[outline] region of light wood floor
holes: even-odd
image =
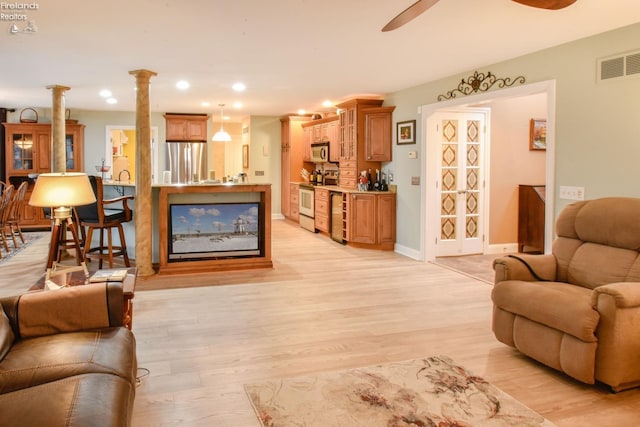
[[[583,385],[538,364],[496,341],[490,330],[491,304],[490,299],[491,285],[437,265],[412,260],[393,253],[348,248],[284,221],[273,221],[273,270],[195,275],[184,277],[156,277],[138,282],[133,327],[137,340],[139,365],[151,371],[137,390],[133,417],[135,426],[197,425],[230,427],[259,426],[242,387],[245,383],[271,378],[350,368],[440,354],[447,355],[560,426],[628,426],[640,424],[640,389],[612,394],[602,387]],[[22,278],[11,270],[0,264],[0,282],[22,282]]]

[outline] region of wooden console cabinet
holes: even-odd
[[[543,185],[519,185],[519,192],[518,234],[518,252],[544,253],[545,220],[545,207],[546,187]]]
[[[24,181],[30,182],[26,194],[26,200],[30,198],[34,183],[34,175],[51,172],[51,123],[3,123],[5,130],[5,164],[6,182],[17,188]],[[66,124],[65,148],[66,156],[66,171],[82,172],[84,168],[83,154],[84,136],[84,124]],[[50,219],[45,218],[42,208],[36,208],[25,204],[21,222],[22,228],[46,228],[51,226]]]

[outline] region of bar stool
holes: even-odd
[[[130,266],[122,223],[132,221],[132,212],[127,203],[133,196],[129,195],[105,200],[101,176],[89,176],[96,198],[96,203],[89,205],[76,207],[76,214],[80,224],[84,243],[84,257],[88,262],[93,255],[99,259],[98,269],[102,269],[104,259],[109,260],[109,268],[113,268],[114,257],[122,256],[125,266]],[[100,232],[99,245],[91,248],[93,233],[97,228]],[[113,246],[112,231],[115,227],[118,231],[120,241],[118,246]],[[105,208],[106,205],[110,205],[121,202],[121,207],[111,208]],[[107,232],[107,244],[105,247],[104,236]],[[86,238],[84,230],[86,226]]]

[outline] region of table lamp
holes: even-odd
[[[97,201],[92,187],[87,175],[83,173],[67,172],[69,173],[45,173],[38,176],[28,204],[36,207],[51,208],[53,223],[45,280],[47,287],[51,289],[56,287],[50,280],[54,275],[81,270],[85,272],[85,281],[88,281],[89,274],[80,245],[76,228],[72,219],[72,207],[87,205]],[[66,230],[71,231],[73,238],[73,245],[75,249],[76,259],[79,267],[69,266],[62,266],[56,263],[58,256],[61,242],[66,246]]]

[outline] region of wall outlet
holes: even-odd
[[[417,159],[417,151],[409,151],[408,153],[408,157],[411,159]]]
[[[255,170],[255,176],[264,176],[265,174],[265,172],[261,170]]]
[[[388,179],[389,183],[394,181],[394,176],[393,172],[389,172],[388,175]]]
[[[418,176],[412,176],[411,179],[411,185],[420,185],[420,177]]]
[[[566,200],[584,200],[584,187],[564,186],[560,186],[559,191],[559,198]]]

